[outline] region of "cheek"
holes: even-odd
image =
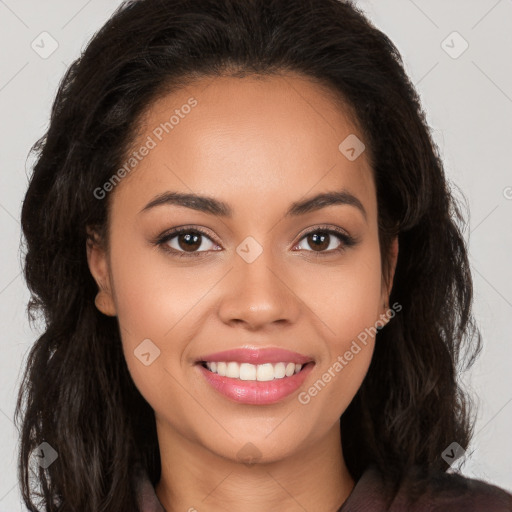
[[[138,338],[131,341],[139,342],[146,338],[153,338],[157,340],[172,339],[174,331],[179,330],[181,321],[191,310],[198,301],[198,291],[209,283],[200,283],[197,273],[190,270],[185,272],[176,265],[167,260],[159,248],[149,248],[140,240],[134,240],[130,243],[126,242],[119,236],[116,245],[113,239],[111,257],[117,314],[119,322],[125,333]]]
[[[317,286],[310,288],[315,291],[309,295],[308,305],[319,319],[326,349],[317,363],[316,378],[299,398],[299,402],[313,414],[324,417],[326,422],[333,421],[343,413],[356,393],[364,379],[372,358],[375,339],[375,325],[381,311],[381,265],[378,244],[372,243],[346,257],[341,265],[335,269],[331,267],[315,273]]]
[[[129,236],[125,235],[112,240],[111,259],[115,301],[124,354],[132,379],[143,396],[151,404],[158,395],[162,383],[167,387],[175,382],[170,376],[185,349],[188,339],[183,333],[184,326],[188,324],[191,310],[198,300],[198,289],[176,268],[165,264],[165,260],[157,250],[142,246],[140,241],[129,241]]]
[[[381,290],[381,264],[378,244],[372,240],[365,243],[363,247],[348,251],[339,263],[326,265],[318,265],[312,270],[313,264],[308,264],[310,268],[303,268],[297,275],[296,283],[300,283],[300,290],[298,294],[324,325],[326,335],[330,341],[330,346],[339,351],[343,351],[347,341],[355,337],[366,328],[374,326],[381,312],[382,305]]]

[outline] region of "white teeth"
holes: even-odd
[[[274,368],[272,364],[270,363],[264,363],[266,364],[257,365],[256,370],[257,368],[257,380],[260,381],[269,381],[274,379],[275,375]]]
[[[221,376],[225,376],[226,374],[226,368],[227,366],[225,362],[217,362],[217,367],[216,372]],[[213,373],[215,370],[213,368],[209,367],[209,368]],[[213,364],[211,363],[206,363],[209,364]]]
[[[297,373],[301,370],[303,365],[290,362],[289,363],[281,362],[273,364],[269,363],[255,365],[248,363],[239,363],[231,361],[229,362],[206,362],[206,365],[209,370],[222,376],[248,381],[270,381],[274,379],[280,379],[285,377],[289,377]]]
[[[240,368],[238,363],[234,362],[228,362],[227,365],[226,373],[225,377],[235,378],[239,378],[240,376]]]
[[[285,377],[286,368],[284,363],[276,363],[274,367],[274,378],[281,378]]]
[[[242,380],[256,380],[257,370],[256,366],[248,363],[241,363],[239,369],[239,378]]]

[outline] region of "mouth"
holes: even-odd
[[[197,362],[195,366],[203,377],[207,386],[216,393],[232,402],[240,404],[263,406],[278,403],[298,391],[304,383],[315,365],[313,361],[302,364],[290,362],[266,363],[255,365],[248,363],[240,363],[233,361],[202,361]]]
[[[196,359],[195,364],[209,388],[232,401],[239,403],[255,405],[265,405],[278,402],[289,396],[301,387],[316,363],[312,357],[279,347],[247,347],[247,346],[201,356]]]
[[[313,360],[303,364],[285,361],[274,363],[253,364],[251,363],[241,363],[234,361],[198,361],[198,364],[208,371],[221,377],[225,377],[242,381],[249,381],[266,382],[281,379],[286,379],[298,374],[306,369],[306,367],[314,365]]]

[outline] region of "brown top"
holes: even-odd
[[[397,493],[391,495],[385,488],[381,475],[375,466],[370,466],[358,481],[347,499],[337,512],[477,512],[512,512],[512,495],[503,489],[480,480],[467,478],[457,473],[446,473],[440,472],[430,477],[424,487],[415,499],[411,498],[413,491],[418,488],[418,480],[414,471],[410,472],[408,477],[403,481]],[[139,467],[136,478],[137,485],[136,490],[140,512],[166,512],[159,500],[145,470]]]

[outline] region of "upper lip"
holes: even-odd
[[[275,348],[239,348],[218,352],[201,357],[196,360],[197,363],[204,362],[234,361],[240,363],[251,363],[257,365],[267,363],[290,362],[297,364],[305,364],[314,360],[310,357],[298,353],[277,347]]]

